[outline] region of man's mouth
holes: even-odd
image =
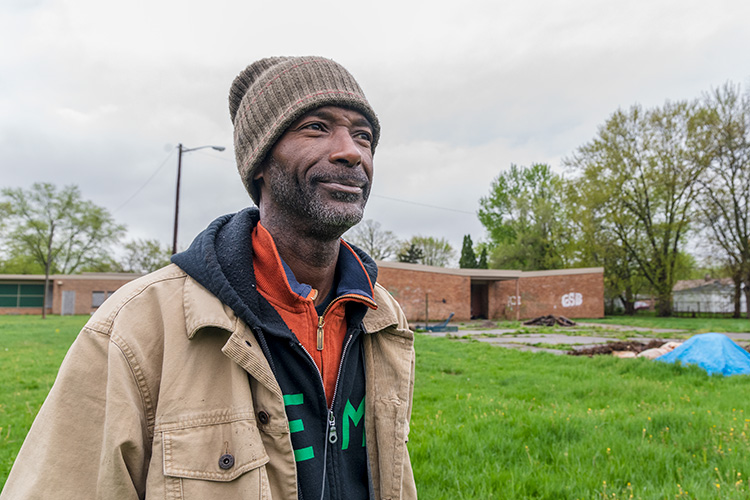
[[[359,185],[338,182],[336,181],[321,181],[320,183],[333,190],[338,191],[354,194],[358,194],[362,192],[363,188]]]
[[[357,177],[321,177],[315,180],[315,181],[330,190],[335,191],[352,194],[361,194],[367,188],[368,180]]]

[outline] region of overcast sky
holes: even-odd
[[[179,247],[184,248],[213,218],[251,205],[235,168],[227,95],[234,76],[256,59],[273,55],[322,55],[340,62],[356,76],[381,120],[382,136],[375,158],[375,182],[365,218],[374,219],[403,239],[415,235],[446,237],[459,252],[463,234],[471,234],[476,243],[486,236],[476,216],[479,198],[488,194],[491,181],[511,164],[545,162],[561,173],[561,160],[590,139],[613,111],[639,103],[647,107],[664,104],[664,100],[693,99],[729,80],[747,87],[750,78],[750,3],[745,0],[555,1],[392,1],[366,2],[139,0],[120,2],[95,0],[1,0],[0,5],[0,187],[28,187],[34,182],[78,185],[85,198],[108,208],[128,229],[128,238],[155,238],[171,245],[178,146],[225,145],[225,153],[205,150],[184,154],[180,214]]]

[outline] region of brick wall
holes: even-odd
[[[584,270],[576,269],[518,273],[518,278],[505,278],[494,280],[486,275],[474,277],[474,283],[487,288],[487,315],[493,319],[527,319],[549,314],[561,315],[572,318],[590,317],[595,318],[604,316],[604,297],[603,271],[597,268]],[[429,294],[429,320],[436,321],[444,319],[453,311],[455,321],[465,321],[471,318],[471,295],[472,277],[466,275],[467,270],[431,269],[421,265],[418,271],[390,267],[386,264],[380,266],[378,281],[389,290],[403,308],[408,320],[414,322],[425,321],[425,294]]]
[[[519,281],[520,297],[521,297],[520,314],[521,318],[532,318],[543,315],[552,314],[565,316],[571,318],[599,318],[604,317],[604,294],[603,273],[578,274],[543,276],[532,276],[536,273],[525,273],[531,275],[522,277]]]
[[[399,303],[404,311],[409,321],[425,321],[425,305],[426,293],[428,297],[428,312],[430,321],[441,321],[448,318],[451,313],[455,313],[455,319],[465,319],[470,317],[470,277],[389,268],[380,266],[378,273],[378,282],[385,287]]]
[[[93,307],[93,292],[113,292],[126,283],[138,277],[138,275],[133,275],[108,279],[96,278],[98,279],[89,278],[84,275],[77,275],[73,276],[58,277],[54,280],[53,301],[52,314],[60,314],[62,310],[62,291],[71,291],[75,292],[75,314],[92,314],[98,307]]]
[[[17,307],[0,307],[0,315],[37,315],[41,316],[42,312],[42,308],[40,307],[32,308],[34,307],[15,308]],[[48,307],[48,314],[52,312]]]

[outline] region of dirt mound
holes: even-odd
[[[637,354],[648,349],[658,348],[665,344],[665,341],[653,340],[651,342],[645,343],[637,341],[623,341],[609,342],[605,344],[583,349],[569,351],[567,354],[578,356],[585,355],[590,357],[596,355],[610,355],[615,351],[629,351]]]

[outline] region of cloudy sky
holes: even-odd
[[[560,160],[594,137],[598,127],[619,107],[660,105],[666,100],[693,99],[727,81],[750,84],[750,3],[745,0],[555,1],[409,1],[349,2],[190,0],[1,0],[0,5],[0,187],[27,187],[38,181],[79,185],[84,197],[108,208],[128,229],[128,238],[155,238],[171,245],[178,143],[190,148],[205,145],[227,146],[225,153],[202,149],[183,156],[179,246],[184,248],[215,217],[251,205],[235,169],[226,93],[234,76],[253,60],[270,55],[323,55],[339,61],[356,76],[380,118],[383,132],[375,160],[375,184],[365,216],[405,239],[415,234],[448,238],[459,251],[463,234],[471,234],[476,243],[485,236],[476,214],[479,198],[487,194],[492,180],[512,163],[523,165],[544,161],[561,173]]]

